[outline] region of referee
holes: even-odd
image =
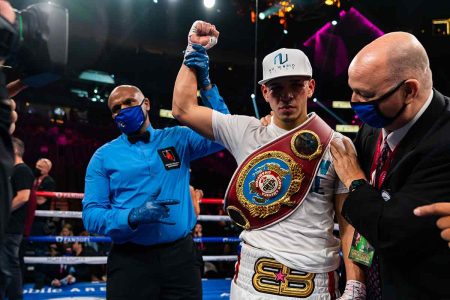
[[[119,137],[99,148],[94,154],[88,166],[85,181],[85,197],[83,201],[83,224],[89,232],[107,235],[113,239],[113,245],[107,261],[107,299],[202,299],[202,291],[200,269],[191,232],[196,222],[196,217],[192,203],[189,188],[189,166],[191,161],[221,150],[222,147],[202,137],[186,127],[177,126],[163,129],[153,129],[149,119],[150,102],[137,87],[125,85],[114,88],[108,100],[108,105],[115,123],[122,132]],[[229,111],[215,87],[210,94],[209,105],[220,111]]]

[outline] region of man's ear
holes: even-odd
[[[149,99],[148,98],[144,98],[144,101],[145,109],[148,113],[149,112],[151,107],[151,103]]]
[[[308,81],[308,98],[311,98],[313,95],[315,88],[315,84],[316,84],[314,79],[312,79]]]
[[[408,104],[411,102],[418,96],[420,84],[418,80],[414,79],[409,79],[411,80],[407,80],[404,85],[404,92],[407,99],[405,103]]]
[[[264,98],[267,103],[269,102],[268,99],[269,88],[264,84],[262,84],[261,87],[261,91]]]

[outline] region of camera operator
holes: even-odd
[[[13,122],[13,118],[17,119],[17,115],[13,110],[13,105],[9,98],[6,87],[5,77],[2,70],[0,70],[0,240],[2,240],[6,224],[7,224],[10,211],[11,190],[9,180],[12,170],[14,162],[14,154],[10,134],[14,127]],[[15,21],[15,14],[9,2],[0,0],[0,65],[2,66],[10,50],[11,44],[7,42],[10,41],[12,25]]]
[[[10,210],[11,190],[9,183],[14,161],[13,149],[10,135],[14,131],[17,118],[14,101],[9,99],[28,86],[33,87],[40,87],[60,78],[64,71],[67,64],[68,44],[68,10],[54,3],[40,3],[32,5],[23,10],[15,12],[8,1],[0,0],[0,242],[3,238],[4,231],[7,223]],[[11,82],[7,87],[3,66],[7,58],[12,67],[24,79]]]

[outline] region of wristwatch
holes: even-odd
[[[364,184],[368,182],[364,179],[357,179],[352,181],[349,187],[349,192],[353,192],[354,191],[359,187]]]

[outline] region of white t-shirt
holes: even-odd
[[[329,147],[327,147],[324,154],[310,190],[302,204],[287,218],[263,229],[245,230],[241,233],[241,239],[252,246],[268,251],[276,260],[291,268],[314,273],[321,273],[336,270],[339,265],[339,258],[340,240],[333,235],[334,219],[334,195],[349,192],[338,178],[335,172]],[[225,115],[213,110],[212,123],[215,141],[221,144],[231,152],[239,165],[256,149],[288,132],[272,123],[268,126],[263,126],[259,120],[253,117],[238,115]],[[345,137],[341,134],[334,131],[333,138],[341,139]]]

